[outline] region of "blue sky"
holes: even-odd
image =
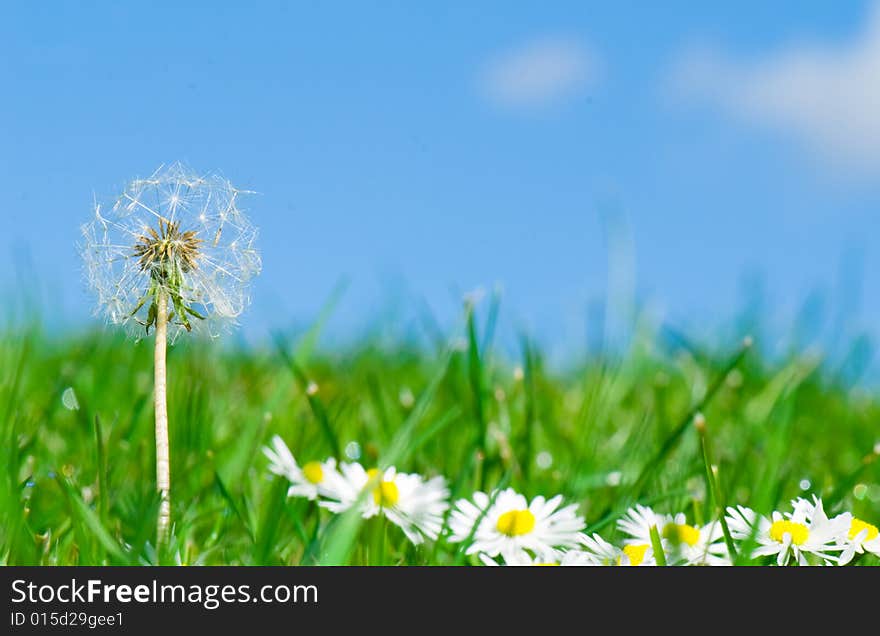
[[[238,186],[258,191],[248,207],[260,230],[264,265],[245,324],[250,335],[311,319],[339,279],[351,281],[335,322],[339,335],[390,308],[408,321],[422,301],[450,325],[463,292],[503,285],[507,323],[524,326],[565,350],[582,345],[589,306],[605,297],[611,279],[615,297],[636,296],[658,320],[698,330],[729,320],[761,280],[767,299],[767,319],[784,333],[806,296],[817,289],[848,332],[878,324],[880,302],[880,9],[869,3],[779,2],[695,3],[691,2],[377,3],[254,2],[122,3],[17,3],[0,8],[0,183],[4,224],[0,282],[10,289],[20,268],[34,270],[59,316],[76,325],[88,321],[90,300],[82,284],[74,244],[94,196],[114,194],[128,179],[180,158],[199,171],[219,170]]]

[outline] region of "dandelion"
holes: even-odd
[[[400,528],[411,542],[417,545],[423,543],[425,539],[436,540],[443,525],[443,517],[449,507],[448,500],[449,493],[444,476],[438,476],[427,480],[419,474],[401,473],[391,466],[382,471],[374,468],[367,470],[359,463],[343,463],[340,467],[346,486],[318,504],[336,513],[342,513],[358,503],[363,518],[370,518],[381,514]],[[369,489],[364,498],[360,494]]]
[[[83,241],[80,248],[88,283],[98,299],[96,312],[112,324],[118,324],[139,339],[155,330],[155,355],[154,360],[157,484],[161,500],[157,527],[159,543],[165,542],[170,526],[170,471],[166,393],[166,346],[184,332],[196,331],[218,336],[225,325],[233,324],[249,303],[248,283],[260,271],[260,257],[254,245],[257,232],[238,206],[242,192],[218,175],[198,176],[179,163],[160,168],[146,179],[135,179],[107,206],[95,202],[93,219],[82,227]]]
[[[279,436],[275,435],[271,441],[272,447],[263,447],[263,452],[270,461],[269,471],[285,478],[292,483],[288,490],[287,497],[304,497],[310,500],[316,500],[319,496],[335,498],[351,496],[351,488],[337,468],[335,458],[330,458],[323,462],[311,461],[300,466],[287,446]]]
[[[576,514],[576,504],[559,508],[563,497],[559,495],[547,500],[541,495],[528,502],[524,496],[509,488],[491,495],[481,492],[474,493],[472,501],[464,499],[458,501],[450,516],[451,542],[462,542],[472,536],[472,543],[467,549],[466,554],[483,553],[490,557],[501,556],[506,560],[525,556],[533,556],[543,560],[552,560],[559,549],[575,547],[585,525],[583,518]]]
[[[753,540],[757,545],[751,557],[776,556],[777,565],[787,565],[792,559],[799,565],[808,565],[806,555],[813,555],[828,563],[837,561],[837,557],[830,553],[842,550],[840,539],[848,528],[847,518],[838,517],[830,521],[825,513],[820,498],[811,502],[801,499],[793,502],[793,512],[784,515],[775,510],[769,519],[744,506],[728,507],[727,521],[733,538],[740,541]]]

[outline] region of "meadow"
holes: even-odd
[[[618,517],[638,502],[665,513],[685,512],[690,523],[705,523],[727,506],[742,503],[766,515],[798,496],[821,495],[829,515],[845,510],[876,525],[880,517],[880,400],[875,392],[854,389],[851,378],[819,359],[797,351],[771,358],[742,338],[706,347],[667,332],[641,334],[619,352],[583,354],[561,368],[549,366],[540,345],[524,336],[513,351],[494,342],[498,307],[494,302],[477,313],[466,306],[459,328],[418,341],[363,337],[356,346],[333,347],[321,342],[322,321],[294,337],[277,334],[265,346],[203,345],[185,337],[168,350],[173,529],[169,544],[157,551],[151,340],[134,343],[115,330],[99,328],[57,336],[36,320],[0,331],[0,466],[0,563],[11,565],[174,564],[288,565],[309,564],[398,565],[478,565],[481,560],[443,537],[416,546],[382,515],[363,520],[358,514],[335,514],[302,497],[287,497],[288,481],[270,473],[263,449],[278,434],[301,463],[335,458],[447,479],[451,502],[481,490],[511,487],[528,497],[562,495],[586,520],[587,530],[619,543]],[[858,565],[880,565],[877,556],[864,554]],[[705,417],[702,437],[694,422],[698,413]]]

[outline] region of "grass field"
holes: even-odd
[[[562,494],[585,518],[588,528],[613,542],[621,539],[614,522],[635,501],[665,513],[685,512],[693,524],[714,518],[719,505],[745,504],[766,515],[798,496],[821,495],[829,514],[846,509],[876,525],[880,517],[880,466],[874,448],[880,437],[879,395],[854,391],[815,359],[799,355],[772,362],[737,341],[707,350],[657,336],[643,337],[619,356],[589,356],[562,370],[547,368],[539,348],[524,338],[517,356],[499,353],[492,343],[495,311],[478,320],[468,312],[460,333],[446,334],[458,347],[377,344],[368,340],[344,351],[319,348],[317,330],[258,349],[237,349],[182,339],[168,351],[174,534],[167,548],[157,555],[151,342],[132,343],[109,329],[58,338],[34,326],[6,329],[0,336],[0,394],[3,482],[0,492],[0,563],[11,564],[393,564],[422,565],[479,564],[478,558],[442,538],[415,547],[386,519],[333,514],[304,498],[287,498],[287,482],[270,474],[261,448],[279,434],[301,462],[335,457],[448,479],[452,500],[508,484],[526,496]],[[706,414],[707,451],[717,468],[718,494],[709,493],[705,454],[692,420],[697,411]],[[858,564],[878,565],[878,558],[866,554]]]

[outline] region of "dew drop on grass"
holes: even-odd
[[[407,387],[403,387],[399,393],[399,400],[401,404],[404,408],[411,408],[415,401],[414,395],[411,390]]]
[[[361,456],[361,448],[357,441],[350,441],[346,446],[344,450],[345,455],[351,460],[358,460]]]
[[[805,478],[805,479],[800,480],[799,484],[799,488],[803,491],[805,491],[809,490],[811,486],[811,482],[810,480]]]
[[[552,454],[546,451],[542,451],[537,454],[535,462],[540,469],[545,470],[551,467],[553,460]]]
[[[77,397],[73,387],[67,387],[62,394],[61,399],[63,406],[69,410],[74,411],[79,410],[79,405]]]
[[[867,485],[863,483],[858,483],[860,484],[855,485],[853,489],[853,495],[856,499],[860,500],[864,499],[868,491]]]

